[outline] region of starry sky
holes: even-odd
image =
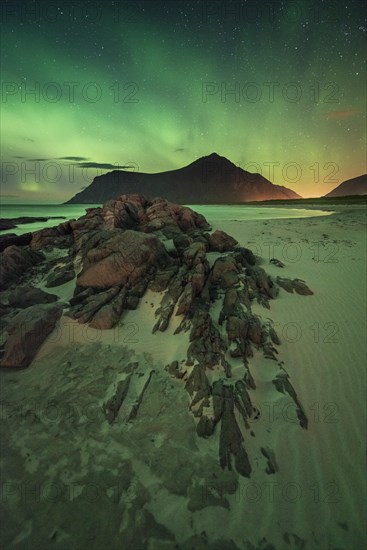
[[[365,75],[366,13],[363,0],[298,0],[246,1],[236,0],[104,1],[56,2],[13,1],[2,3],[1,66],[2,81],[1,152],[1,186],[3,202],[62,202],[91,183],[95,176],[119,167],[134,171],[157,172],[178,168],[214,151],[250,172],[259,172],[274,183],[290,187],[304,197],[322,196],[346,179],[366,172],[366,80]]]

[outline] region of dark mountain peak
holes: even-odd
[[[220,155],[215,152],[211,153],[211,154],[201,157],[193,162],[191,165],[212,165],[218,167],[222,167],[227,169],[231,168],[232,169],[237,168],[235,164],[234,164],[225,157]]]
[[[239,203],[250,201],[296,198],[301,197],[289,189],[275,185],[259,174],[253,174],[237,166],[226,158],[214,152],[206,156],[200,157],[187,166],[165,172],[151,174],[139,172],[116,171],[96,177],[88,187],[70,199],[69,203],[90,204],[103,203],[124,194],[135,193],[143,194],[150,198],[163,197],[170,201],[185,204],[198,204]]]
[[[204,157],[202,158],[204,158],[212,160],[216,160],[223,159],[227,160],[226,158],[220,155],[219,155],[215,152],[214,152]]]
[[[358,195],[367,195],[367,173],[347,180],[343,182],[327,194],[324,196],[327,197],[347,196]]]

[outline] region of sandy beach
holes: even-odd
[[[108,540],[107,548],[189,549],[362,550],[366,541],[366,470],[365,447],[366,421],[366,206],[337,205],[329,215],[302,218],[240,221],[207,219],[214,229],[223,230],[261,259],[260,264],[270,276],[304,280],[314,295],[303,296],[280,289],[278,297],[270,302],[270,310],[254,302],[252,309],[264,323],[271,318],[280,340],[277,359],[288,374],[308,419],[308,430],[301,429],[291,397],[275,391],[272,383],[278,364],[256,350],[248,364],[257,388],[248,392],[257,412],[249,421],[250,427],[241,434],[253,469],[249,478],[236,476],[234,471],[222,470],[217,462],[219,431],[209,438],[198,438],[183,381],[172,376],[165,367],[174,361],[185,364],[189,333],[174,334],[180,319],[174,315],[166,331],[152,334],[156,310],[164,293],[148,291],[135,311],[125,311],[117,327],[102,331],[81,324],[63,314],[54,332],[45,341],[27,370],[1,370],[1,453],[2,491],[1,536],[4,548],[101,549]],[[127,379],[134,368],[127,399],[118,412],[117,422],[109,423],[104,413],[107,400],[113,396],[119,383]],[[49,290],[41,276],[32,283],[66,303],[73,295],[75,280]],[[129,419],[129,410],[142,395],[138,414],[133,423]],[[267,455],[273,457],[274,473],[268,473]],[[273,257],[283,262],[284,268],[269,262]],[[215,260],[215,253],[208,253],[209,261]],[[142,538],[142,532],[149,534],[148,541]],[[209,375],[215,379],[215,368]]]

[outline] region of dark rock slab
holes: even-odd
[[[29,247],[19,247],[14,245],[10,245],[1,253],[0,262],[0,289],[6,289],[12,284],[16,283],[23,276],[33,267],[43,261],[45,257],[41,253],[34,251]]]
[[[223,414],[221,423],[220,442],[219,452],[220,464],[223,469],[227,468],[231,471],[232,467],[232,456],[234,456],[235,467],[238,473],[245,477],[250,477],[251,471],[251,467],[246,450],[243,446],[243,437],[237,423],[234,413],[234,400],[232,387],[224,386],[224,403]]]
[[[9,323],[6,328],[8,335],[5,346],[4,355],[0,362],[0,367],[5,368],[25,368],[29,366],[36,354],[39,348],[47,337],[54,329],[62,314],[62,307],[52,304],[34,305],[23,310],[14,317]]]
[[[292,279],[294,280],[283,278],[277,277],[276,282],[281,287],[289,293],[293,293],[294,291],[298,294],[303,295],[314,295],[313,291],[307,286],[305,282],[299,279]]]
[[[26,246],[30,244],[32,237],[32,233],[25,233],[21,235],[17,235],[12,233],[8,234],[0,235],[0,252],[3,252],[7,247],[12,245],[21,246]]]
[[[261,447],[261,452],[263,455],[267,460],[267,462],[266,473],[271,474],[273,474],[280,470],[277,464],[274,451],[268,447]]]
[[[238,241],[223,231],[215,230],[214,232],[208,235],[209,249],[210,251],[221,252],[227,252],[231,251],[235,248],[238,243]]]
[[[11,291],[8,297],[8,301],[9,305],[15,308],[20,308],[24,309],[37,304],[43,304],[52,303],[58,300],[57,296],[43,291],[30,285],[25,285],[23,286],[18,286],[15,290]]]

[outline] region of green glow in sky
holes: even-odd
[[[119,165],[146,172],[157,172],[178,168],[214,151],[251,172],[258,171],[275,183],[292,188],[304,197],[323,195],[344,180],[365,173],[365,68],[364,51],[366,32],[359,1],[342,2],[315,18],[317,2],[301,1],[296,16],[291,16],[292,2],[273,1],[275,17],[273,21],[264,10],[254,21],[224,13],[219,2],[204,17],[201,3],[195,2],[140,2],[138,7],[125,3],[126,11],[115,18],[111,3],[106,2],[96,22],[88,22],[79,2],[73,18],[66,7],[53,23],[42,16],[33,19],[15,11],[6,15],[6,26],[2,34],[2,107],[1,128],[3,197],[21,201],[64,201],[91,182],[94,176],[109,171],[94,165]],[[24,93],[39,86],[37,94]],[[83,162],[93,166],[82,170]],[[96,92],[102,95],[94,101]]]

